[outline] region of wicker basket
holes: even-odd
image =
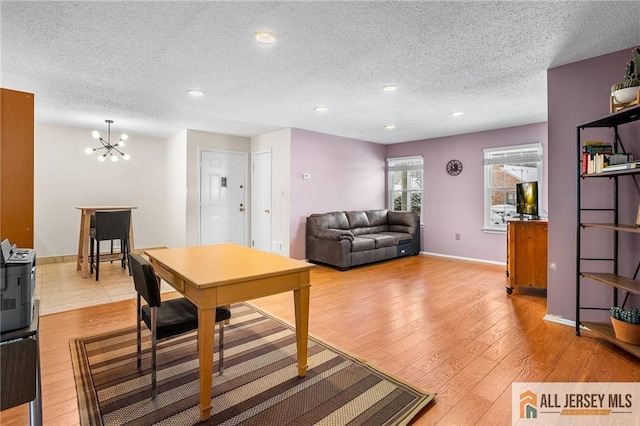
[[[621,321],[611,317],[611,320],[615,335],[617,339],[623,342],[636,345],[640,345],[640,325],[636,324],[632,324]]]

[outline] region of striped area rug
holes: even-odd
[[[206,424],[225,425],[247,424],[260,425],[358,425],[391,425],[406,424],[434,398],[435,394],[422,392],[313,337],[309,337],[308,374],[303,378],[297,377],[295,331],[290,325],[265,313],[246,303],[233,304],[231,323],[225,326],[224,345],[224,373],[218,376],[218,360],[217,343],[214,364],[212,417]],[[160,342],[158,348],[158,396],[154,402],[150,397],[150,335],[143,326],[143,362],[141,371],[136,369],[135,327],[70,341],[79,404],[81,425],[152,425],[191,425],[199,423],[199,394],[198,361],[195,333]]]

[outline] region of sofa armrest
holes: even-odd
[[[306,242],[306,256],[308,261],[316,263],[322,263],[334,266],[341,270],[347,270],[351,265],[351,241],[347,239],[338,240],[324,239],[312,237],[307,237]]]
[[[317,238],[322,239],[332,240],[336,241],[345,240],[354,241],[354,236],[352,232],[348,230],[328,229],[323,229],[318,232],[316,236]]]

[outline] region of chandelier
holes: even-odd
[[[105,152],[98,157],[98,161],[105,161],[108,155],[113,162],[118,161],[118,154],[126,160],[130,159],[129,155],[124,153],[119,149],[125,145],[124,141],[128,139],[127,135],[123,133],[117,143],[111,144],[110,137],[111,132],[110,127],[114,120],[104,120],[108,125],[108,132],[107,139],[102,138],[99,132],[94,130],[92,133],[93,138],[99,140],[102,146],[97,148],[86,148],[85,151],[87,154],[91,154],[96,151],[105,150]]]

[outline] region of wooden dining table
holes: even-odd
[[[77,270],[82,270],[82,277],[85,278],[89,277],[89,257],[90,235],[90,229],[91,217],[95,215],[96,211],[134,210],[138,208],[135,206],[76,206],[76,209],[81,210],[81,216],[79,238],[77,261]],[[134,247],[133,228],[133,218],[130,222],[129,239],[129,250],[133,251]]]
[[[284,292],[292,291],[294,301],[298,375],[303,378],[307,373],[307,353],[310,287],[310,270],[315,266],[309,263],[235,244],[224,244],[152,250],[144,251],[154,268],[155,273],[197,306],[198,310],[200,413],[202,422],[210,418],[212,406],[211,402],[213,374],[214,334],[216,307]]]

